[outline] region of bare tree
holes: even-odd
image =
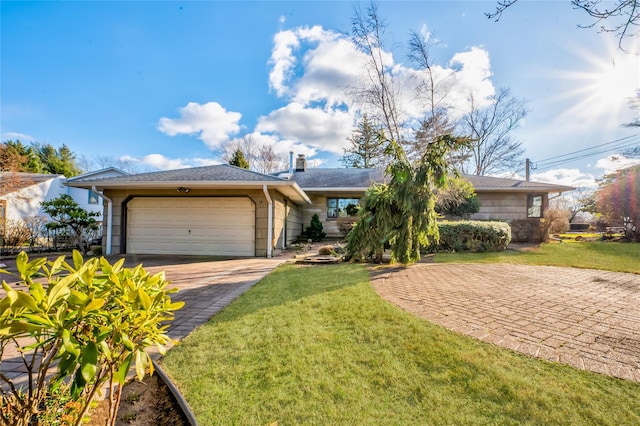
[[[426,116],[420,123],[420,127],[416,130],[414,141],[404,141],[407,153],[412,160],[416,161],[424,154],[429,144],[433,142],[437,137],[454,133],[455,124],[450,121],[445,103],[449,92],[448,88],[453,82],[453,71],[444,77],[435,75],[434,63],[430,55],[430,48],[434,45],[426,37],[415,31],[411,31],[409,42],[409,59],[422,72],[416,85],[416,99],[426,107]]]
[[[234,140],[226,144],[223,148],[223,153],[222,158],[225,162],[230,163],[234,156],[236,151],[241,151],[248,162],[251,170],[266,174],[273,173],[278,171],[287,169],[287,159],[285,155],[277,154],[270,145],[260,143],[251,135],[243,135],[241,139]]]
[[[253,167],[255,171],[266,174],[273,173],[279,171],[285,170],[288,168],[287,163],[288,161],[286,156],[277,154],[273,149],[272,145],[263,144],[258,147],[258,154],[253,160]]]
[[[578,25],[579,28],[589,28],[598,27],[600,32],[609,32],[614,33],[618,39],[618,46],[621,50],[626,51],[622,46],[625,39],[634,37],[640,33],[640,5],[639,0],[617,0],[613,1],[593,0],[571,0],[571,5],[576,9],[582,10],[596,20],[588,25]],[[489,18],[498,21],[501,17],[503,12],[519,0],[501,0],[497,2],[496,12],[484,14]]]
[[[81,169],[85,172],[89,172],[114,167],[128,173],[133,174],[139,172],[138,168],[131,162],[120,158],[102,155],[97,155],[90,158],[83,155],[80,158],[78,162]]]
[[[472,140],[471,148],[462,152],[468,156],[468,160],[463,164],[462,171],[470,174],[481,175],[506,171],[513,171],[521,162],[524,151],[521,142],[514,139],[511,134],[519,125],[521,121],[528,113],[523,101],[512,97],[509,89],[500,89],[493,98],[490,106],[484,108],[478,105],[472,94],[470,110],[462,117],[461,126],[462,131]]]
[[[222,149],[223,149],[222,159],[227,163],[231,162],[234,156],[236,151],[239,150],[243,153],[246,159],[251,163],[252,158],[256,157],[258,150],[258,143],[252,135],[243,135],[241,139],[235,139],[225,144]]]
[[[388,139],[400,142],[402,138],[401,130],[403,123],[402,114],[399,108],[399,90],[398,85],[393,76],[391,68],[385,64],[385,51],[382,39],[386,25],[378,18],[377,7],[371,2],[364,12],[358,5],[354,9],[354,16],[352,20],[352,42],[367,56],[368,60],[364,78],[360,87],[352,88],[351,92],[357,99],[371,107],[371,118],[383,124]]]
[[[594,194],[593,189],[581,187],[567,193],[564,193],[559,197],[550,200],[550,207],[559,210],[567,211],[567,217],[570,224],[577,220],[584,219],[581,214],[582,212],[587,216],[592,213],[590,205],[590,201]]]

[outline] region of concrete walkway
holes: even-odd
[[[381,296],[404,309],[431,322],[484,341],[532,356],[633,381],[640,382],[640,275],[570,268],[496,264],[420,264],[405,268],[382,268],[373,273],[373,286]]]
[[[176,312],[175,319],[169,327],[169,334],[171,338],[179,340],[204,323],[213,315],[221,310],[236,298],[259,281],[276,267],[291,258],[296,253],[289,251],[283,255],[269,259],[261,258],[224,259],[200,256],[139,256],[127,255],[125,265],[130,267],[142,263],[146,270],[153,274],[164,270],[166,278],[172,282],[169,288],[180,288],[179,292],[171,296],[173,301],[186,301],[185,307]],[[13,381],[18,387],[27,383],[26,369],[15,347],[6,347],[0,365],[0,372]],[[6,280],[14,288],[18,278],[4,274],[0,278]],[[15,272],[15,262],[5,259],[9,272]],[[151,348],[152,358],[159,359],[159,354]],[[0,297],[4,297],[5,293],[0,286]],[[4,384],[0,382],[0,387],[4,388]]]

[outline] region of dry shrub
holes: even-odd
[[[345,218],[338,218],[337,221],[338,228],[341,233],[346,237],[353,228],[358,219],[353,217],[347,217]]]
[[[569,218],[571,213],[567,210],[561,209],[554,209],[550,208],[545,211],[541,224],[543,230],[543,234],[545,237],[550,234],[557,234],[567,232],[570,228]]]
[[[323,246],[318,249],[318,254],[321,255],[333,255],[335,254],[335,250],[333,246],[331,245],[325,245],[327,246]]]
[[[31,238],[31,232],[27,225],[21,220],[3,219],[5,220],[0,220],[0,234],[4,247],[16,247],[18,248],[29,242]]]

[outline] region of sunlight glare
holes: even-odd
[[[557,100],[569,100],[574,103],[563,116],[569,116],[577,113],[583,116],[585,120],[606,121],[610,124],[619,125],[625,122],[631,115],[629,100],[635,96],[636,92],[640,87],[640,56],[622,52],[613,44],[608,44],[606,55],[599,55],[584,49],[577,49],[573,52],[578,58],[583,70],[563,70],[555,73],[558,77],[568,80],[571,87],[557,96]]]

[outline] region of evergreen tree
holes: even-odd
[[[64,144],[58,149],[49,144],[34,144],[33,147],[43,165],[43,173],[61,174],[67,177],[73,177],[83,172],[76,163],[76,157],[69,147]]]
[[[376,185],[369,189],[364,198],[358,221],[347,237],[346,253],[356,259],[373,254],[378,262],[382,260],[382,254],[386,245],[390,246],[393,260],[406,264],[420,260],[420,248],[438,239],[437,214],[435,210],[436,200],[435,190],[446,187],[450,167],[446,159],[450,151],[468,143],[466,139],[445,135],[438,137],[430,144],[418,163],[414,165],[410,162],[403,149],[395,141],[391,141],[387,149],[393,160],[387,167],[386,174],[390,179],[388,183]]]
[[[232,158],[229,162],[229,164],[238,167],[245,169],[250,169],[250,165],[241,149],[238,148],[234,153]]]
[[[88,247],[85,243],[86,237],[86,231],[90,230],[97,229],[97,223],[95,219],[100,213],[88,211],[79,206],[77,202],[68,194],[64,194],[59,197],[41,203],[41,207],[44,212],[51,217],[52,221],[45,224],[45,228],[53,230],[62,229],[70,229],[73,231],[77,245],[83,253],[86,253]]]
[[[341,161],[345,167],[358,168],[373,168],[383,166],[385,157],[384,150],[384,135],[381,127],[375,125],[365,114],[359,121],[351,137],[346,139],[351,142],[349,147],[344,149],[344,154]]]
[[[318,214],[313,214],[310,225],[305,230],[305,235],[314,242],[318,242],[322,240],[326,235],[323,231],[323,226],[321,222]]]
[[[33,147],[25,145],[19,140],[14,141],[10,140],[0,144],[0,171],[39,173],[43,173],[44,171],[43,165]]]

